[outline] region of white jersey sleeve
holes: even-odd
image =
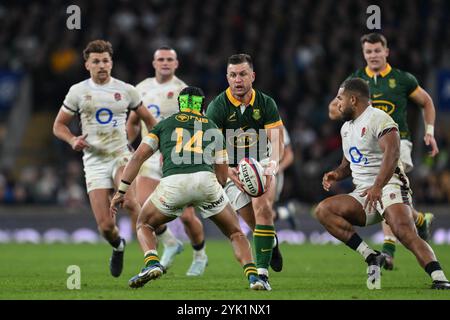
[[[77,113],[78,112],[79,104],[80,90],[80,86],[78,85],[73,85],[69,90],[63,102],[62,110],[67,113],[73,115]]]

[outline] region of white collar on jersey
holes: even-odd
[[[101,88],[106,86],[112,83],[113,79],[113,77],[110,77],[110,78],[109,82],[102,84],[98,84],[94,82],[92,78],[89,78],[89,85],[92,87],[97,88]]]

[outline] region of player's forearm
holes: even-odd
[[[293,152],[291,147],[286,147],[288,148],[284,148],[284,154],[282,159],[279,164],[279,171],[283,171],[293,163],[294,159],[294,157]]]
[[[64,141],[70,145],[72,145],[73,139],[77,138],[76,137],[70,130],[67,125],[59,123],[55,123],[53,127],[53,134],[59,139]]]
[[[334,171],[336,174],[336,179],[337,181],[342,180],[350,176],[351,174],[350,166],[347,164],[341,164],[339,167],[334,170]]]
[[[389,181],[392,177],[398,164],[398,162],[400,155],[400,151],[398,147],[392,147],[392,148],[385,150],[379,172],[373,185],[380,188],[380,189],[384,187]]]
[[[423,106],[423,114],[425,129],[426,133],[434,134],[434,132],[430,132],[431,128],[427,127],[429,126],[433,126],[434,128],[436,114],[434,105],[432,99],[430,98],[431,99],[426,99],[426,100]]]

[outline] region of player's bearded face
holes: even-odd
[[[229,64],[227,68],[227,78],[232,94],[237,97],[242,97],[246,95],[252,88],[252,84],[255,78],[255,74],[248,64],[247,62],[235,65]]]
[[[95,82],[99,83],[103,83],[109,80],[112,68],[112,61],[111,56],[106,51],[102,53],[90,53],[88,59],[85,64],[86,68],[90,73],[91,77]]]
[[[341,93],[337,98],[338,100],[338,108],[340,112],[340,117],[342,121],[349,121],[354,119],[354,115],[355,111],[352,105],[350,100],[350,96]]]
[[[382,43],[380,42],[374,44],[365,42],[363,46],[363,51],[364,57],[369,68],[373,71],[377,72],[381,71],[386,65],[389,52],[388,48],[383,47]]]

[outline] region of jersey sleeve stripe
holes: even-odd
[[[409,95],[409,97],[411,97],[417,93],[420,88],[419,84]]]
[[[155,139],[158,143],[159,141],[158,135],[157,137],[156,135],[152,133],[148,133],[147,137],[152,138],[150,139]]]
[[[390,127],[385,129],[378,135],[378,139],[379,139],[386,134],[392,131],[397,131],[399,130],[395,127]]]
[[[278,126],[283,125],[283,124],[282,120],[280,120],[278,121],[273,123],[267,124],[263,127],[266,129],[268,129],[273,128]]]
[[[66,105],[64,103],[62,106],[64,111],[68,111],[73,114],[74,114],[78,111],[72,109]]]

